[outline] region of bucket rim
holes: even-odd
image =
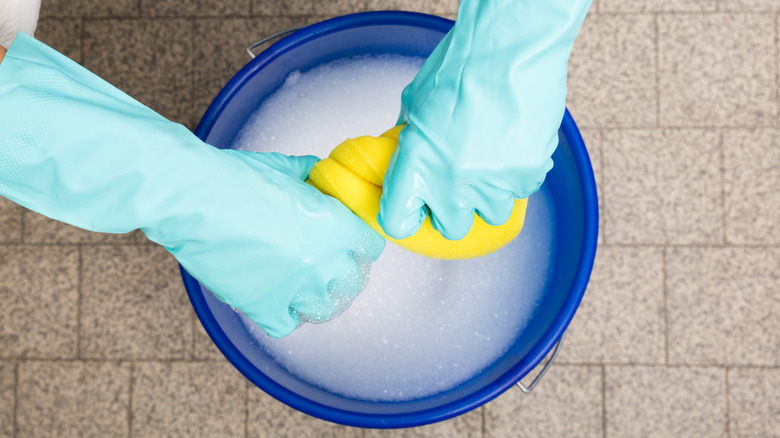
[[[372,428],[400,428],[421,426],[449,419],[461,415],[485,404],[512,387],[536,367],[553,349],[565,332],[581,301],[590,277],[595,257],[598,231],[598,201],[594,175],[584,142],[570,112],[566,108],[560,129],[568,140],[571,152],[578,171],[583,199],[583,234],[578,263],[568,294],[552,324],[520,361],[489,384],[463,397],[442,405],[409,413],[385,414],[354,412],[322,404],[300,395],[279,384],[263,373],[239,351],[222,328],[211,311],[199,282],[180,265],[180,269],[184,285],[194,310],[210,338],[222,353],[242,374],[268,394],[295,409],[318,418],[348,426]],[[213,100],[195,130],[196,135],[204,141],[235,93],[260,70],[281,55],[313,39],[341,30],[376,25],[413,25],[446,33],[455,22],[438,16],[406,11],[370,11],[340,16],[309,25],[277,41],[258,55],[234,75]]]
[[[454,21],[438,16],[416,12],[391,10],[393,11],[367,11],[330,18],[301,28],[275,42],[257,55],[235,74],[220,91],[209,106],[194,131],[195,135],[202,139],[209,133],[236,91],[240,89],[258,72],[281,55],[313,39],[349,28],[365,27],[379,24],[384,25],[401,24],[436,30],[446,33],[452,26]]]

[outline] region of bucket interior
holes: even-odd
[[[559,133],[560,143],[553,157],[554,165],[541,189],[552,201],[557,224],[556,252],[552,278],[533,317],[506,354],[476,376],[452,389],[432,396],[408,401],[380,402],[353,399],[326,391],[293,376],[258,347],[235,312],[216,298],[182,269],[183,279],[194,308],[210,336],[230,361],[249,379],[271,395],[298,410],[333,422],[362,427],[409,427],[440,421],[466,412],[483,404],[503,392],[537,365],[553,347],[565,330],[579,303],[589,276],[595,251],[597,219],[595,185],[586,149],[570,115],[567,111]],[[393,12],[377,12],[341,17],[310,26],[275,44],[242,69],[225,87],[204,116],[196,132],[201,139],[218,148],[227,148],[258,105],[281,85],[289,72],[296,70],[305,71],[333,60],[361,55],[397,54],[407,56],[427,56],[450,28],[452,21],[422,14]]]

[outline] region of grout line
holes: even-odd
[[[220,19],[243,18],[248,18],[245,16],[236,15],[214,16],[202,16],[187,14],[182,15],[158,16],[79,16],[72,16],[50,17],[46,19],[63,20],[80,20],[91,23],[115,21],[132,22],[159,21],[163,22],[174,21],[181,21],[195,18],[210,19]]]
[[[14,365],[14,388],[13,392],[14,398],[13,415],[13,419],[12,432],[14,437],[19,436],[18,412],[19,398],[19,372],[20,362],[15,360]]]
[[[79,358],[57,358],[35,357],[0,357],[0,361],[16,361],[50,363],[104,363],[109,362],[113,363],[130,362],[142,364],[148,363],[165,364],[179,364],[184,363],[211,364],[224,363],[228,361],[224,356],[218,359],[164,359],[142,358],[139,359],[126,357],[118,357],[96,358],[91,357]]]
[[[76,358],[80,359],[82,356],[81,352],[82,350],[82,315],[83,293],[83,261],[82,246],[78,244],[77,249],[78,253],[77,276],[77,295],[76,336],[77,336],[76,343]]]
[[[750,9],[738,11],[720,11],[716,9],[711,10],[704,10],[700,11],[690,10],[655,10],[633,11],[621,11],[617,10],[605,11],[598,11],[603,15],[626,16],[649,15],[658,14],[672,16],[690,16],[713,15],[722,15],[726,14],[733,15],[755,15],[770,12],[772,11],[764,9],[765,10],[758,9],[752,10]]]
[[[780,12],[776,12],[775,15],[774,38],[775,38],[775,57],[773,65],[775,69],[776,83],[776,92],[775,90],[776,98],[776,105],[775,124],[778,124],[778,119],[780,116],[780,71],[778,71],[778,64],[780,61],[780,43],[778,33],[778,27],[780,27]]]
[[[20,236],[19,243],[21,244],[25,244],[26,240],[25,235],[26,229],[25,222],[26,224],[28,214],[26,209],[22,209],[20,212]]]
[[[628,126],[606,125],[582,125],[578,124],[578,129],[583,130],[593,130],[600,129],[608,131],[649,131],[661,129],[673,131],[692,130],[706,130],[710,131],[718,129],[743,130],[778,129],[778,125],[775,123],[773,124],[739,125],[725,125],[721,124],[715,125],[662,125]]]
[[[706,369],[715,368],[720,369],[728,367],[732,368],[762,370],[780,370],[780,365],[753,365],[726,363],[719,364],[715,363],[698,364],[692,363],[673,363],[668,365],[661,363],[640,363],[602,362],[592,362],[562,363],[555,362],[555,367],[594,367],[601,366],[625,368],[637,367],[646,368],[692,369]]]
[[[606,366],[602,364],[601,368],[602,388],[601,387],[602,393],[602,426],[603,438],[607,438],[607,420],[606,397]]]
[[[324,19],[340,16],[355,12],[368,11],[381,11],[385,9],[373,9],[360,8],[332,13],[322,14],[318,13],[310,14],[304,13],[256,14],[253,6],[250,2],[250,15],[242,14],[209,15],[198,12],[175,15],[153,15],[149,16],[143,15],[60,15],[48,16],[44,19],[61,20],[68,20],[85,19],[91,21],[115,20],[138,21],[153,19],[154,20],[161,19],[165,20],[194,18],[215,19],[255,18],[270,19],[310,17],[320,17]],[[770,13],[775,14],[776,10],[759,9],[736,11],[721,11],[715,10],[703,11],[604,11],[600,6],[594,13],[606,16],[645,16],[652,15],[675,16],[729,15],[734,16],[752,16]],[[458,12],[448,11],[433,11],[428,13],[432,15],[454,15]]]
[[[727,199],[726,192],[726,176],[725,153],[725,134],[723,130],[720,130],[719,135],[719,154],[720,166],[721,188],[721,202],[722,224],[721,240],[724,245],[728,245],[729,243],[727,238],[728,220],[726,200]]]
[[[668,295],[667,267],[668,265],[668,249],[664,246],[662,253],[662,291],[663,301],[664,323],[664,338],[665,362],[667,366],[670,364],[669,341],[669,318]]]
[[[189,54],[188,52],[189,60],[189,75],[190,79],[189,102],[189,107],[193,109],[195,108],[196,95],[195,72],[194,50],[195,46],[196,26],[196,20],[191,17],[190,22]],[[192,114],[187,114],[188,120],[186,122],[190,131],[194,132],[197,127],[198,121],[198,110]],[[200,8],[200,4],[198,4],[198,8]]]
[[[16,242],[7,242],[1,244],[10,247],[16,246],[34,247],[78,248],[76,247],[89,246],[94,247],[98,246],[111,247],[145,247],[151,244],[147,242],[136,243],[134,242],[118,242],[114,243],[104,242],[63,242],[59,243],[55,242],[28,242],[23,244]]]
[[[601,200],[599,208],[599,222],[597,225],[599,228],[599,234],[601,237],[601,244],[604,245],[608,243],[606,231],[606,214],[607,209],[606,182],[606,174],[605,143],[604,135],[602,130],[598,130],[598,146],[600,158],[599,162],[600,166],[598,178],[600,185],[601,186],[597,188],[597,197]],[[600,188],[600,193],[598,190]]]
[[[248,413],[249,405],[249,399],[250,383],[248,379],[244,379],[244,397],[245,401],[244,406],[244,437],[247,438],[249,437],[248,431],[249,425],[249,411]]]
[[[128,437],[132,438],[132,428],[133,416],[132,412],[133,408],[133,389],[135,381],[135,363],[130,361],[130,372],[128,390],[128,410],[127,414],[128,430]]]
[[[79,46],[80,44],[79,53],[79,58],[80,56],[79,62],[82,66],[86,66],[86,51],[85,47],[86,33],[86,20],[82,17],[79,21],[80,26],[79,37]]]
[[[730,389],[729,374],[730,368],[726,366],[725,371],[725,393],[726,413],[725,411],[726,419],[726,427],[727,437],[731,437],[732,435],[730,419]]]
[[[481,434],[483,438],[489,438],[487,430],[487,410],[484,404],[480,407],[481,411],[482,424],[481,427]]]
[[[660,16],[657,14],[654,15],[654,30],[655,34],[654,36],[655,54],[655,69],[654,73],[655,79],[655,90],[656,97],[655,101],[656,111],[656,126],[657,128],[661,127],[661,109],[660,104],[661,96],[660,89],[661,91],[660,82]]]
[[[196,336],[198,320],[197,315],[190,311],[191,315],[191,339],[190,360],[197,358],[196,357]]]
[[[609,131],[652,131],[660,128],[671,131],[694,130],[707,130],[711,131],[717,129],[730,129],[734,130],[741,129],[750,131],[760,129],[777,129],[777,124],[765,125],[725,125],[722,124],[718,125],[666,125],[652,126],[648,125],[644,126],[628,126],[606,125],[576,125],[580,130],[591,129],[601,129]]]
[[[660,243],[610,243],[604,242],[598,246],[614,248],[657,248],[661,247],[672,248],[701,249],[729,249],[733,248],[748,249],[776,249],[780,248],[780,244],[763,244],[741,243],[730,243],[726,244],[714,243],[692,243],[688,244]]]

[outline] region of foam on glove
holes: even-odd
[[[520,232],[523,226],[528,199],[517,199],[510,219],[501,226],[488,225],[482,218],[475,214],[474,225],[466,236],[460,240],[447,240],[432,225],[430,217],[426,218],[419,230],[413,235],[404,239],[395,239],[386,235],[377,221],[384,177],[390,160],[398,142],[398,136],[404,125],[399,125],[378,137],[366,136],[346,140],[335,148],[328,157],[316,163],[310,172],[308,182],[322,192],[339,200],[382,236],[405,249],[428,257],[440,259],[465,259],[479,257],[496,251],[512,241]]]

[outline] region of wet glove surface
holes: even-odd
[[[558,131],[565,109],[567,65],[571,49],[591,0],[498,0],[494,1],[462,0],[455,24],[424,64],[417,76],[403,91],[400,123],[406,123],[385,177],[378,221],[388,235],[401,240],[414,234],[430,212],[433,227],[448,239],[462,239],[472,226],[475,212],[490,225],[501,225],[509,219],[517,199],[527,198],[539,188],[553,164],[551,157],[558,143]]]
[[[381,252],[386,241],[335,199],[325,196],[304,182],[317,157],[290,157],[279,154],[220,150],[205,144],[184,127],[167,120],[42,43],[20,33],[0,66],[0,195],[42,214],[91,231],[125,233],[140,228],[149,239],[165,247],[193,276],[225,302],[245,313],[274,338],[291,333],[301,321],[322,322],[342,312],[365,287],[370,264]]]

